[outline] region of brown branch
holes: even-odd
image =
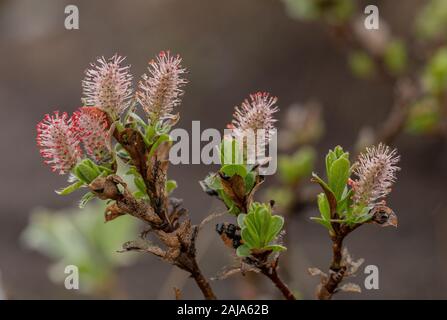
[[[332,243],[332,259],[329,271],[329,275],[322,274],[321,281],[317,288],[316,296],[320,300],[330,300],[335,293],[339,290],[339,286],[346,276],[354,274],[356,272],[352,268],[354,264],[351,260],[349,253],[344,256],[343,243],[344,239],[353,231],[366,223],[373,223],[384,227],[392,225],[393,226],[397,226],[397,218],[392,210],[385,214],[380,210],[374,212],[370,221],[364,223],[360,223],[350,226],[334,222],[332,226],[337,226],[334,230],[334,232],[331,237]],[[357,267],[354,268],[356,271]]]
[[[244,183],[240,176],[236,175],[229,179],[219,173],[224,191],[229,196],[242,212],[247,212],[253,201],[254,195],[264,180],[264,177],[257,175],[255,184],[251,191],[246,195]],[[285,283],[281,280],[277,272],[278,264],[278,258],[273,262],[269,262],[268,258],[272,251],[271,250],[250,254],[252,255],[244,259],[245,262],[252,267],[256,268],[263,274],[268,277],[288,300],[296,300],[296,299]]]
[[[195,265],[195,271],[191,273],[191,275],[194,279],[205,297],[209,300],[213,300],[217,299],[208,281],[203,275],[198,266],[196,262]]]
[[[275,261],[268,265],[267,264],[263,264],[259,269],[260,269],[261,273],[268,277],[273,283],[280,291],[287,300],[296,300],[296,298],[285,283],[283,282],[279,276],[277,271],[278,263],[278,259],[275,260]]]
[[[149,151],[141,135],[138,131],[131,128],[126,128],[121,132],[117,129],[115,129],[114,134],[115,139],[119,142],[128,153],[132,160],[132,163],[137,169],[144,181],[150,201],[151,205],[155,212],[166,224],[163,229],[167,231],[172,231],[173,227],[170,222],[167,215],[168,207],[168,201],[165,192],[166,175],[168,162],[166,153],[162,152],[160,156],[165,158],[159,159],[156,154],[149,159],[148,158]]]
[[[272,251],[270,250],[259,250],[259,252],[252,252],[250,256],[246,257],[243,261],[252,268],[256,269],[269,278],[281,292],[287,300],[296,300],[293,294],[286,285],[280,278],[277,272],[278,264],[278,258],[273,262],[269,262],[268,259]],[[251,191],[247,194],[246,193],[244,182],[239,175],[235,175],[230,179],[219,173],[220,178],[225,192],[233,201],[237,205],[241,212],[247,212],[253,201],[254,195],[264,180],[264,177],[257,175],[255,183]],[[233,244],[234,239],[223,233],[219,232],[225,244],[233,249],[233,250],[238,247]],[[234,225],[234,228],[240,231],[240,227]]]
[[[150,201],[136,199],[119,176],[113,174],[106,177],[98,177],[89,186],[90,190],[99,198],[104,200],[108,199],[116,201],[106,208],[106,222],[124,214],[129,214],[145,222],[165,246],[166,250],[146,243],[136,242],[127,243],[123,247],[125,251],[133,250],[149,252],[170,263],[190,273],[206,299],[217,299],[208,281],[203,275],[197,263],[195,242],[199,227],[191,226],[191,222],[188,217],[180,223],[178,219],[186,214],[186,210],[180,207],[181,201],[175,199],[169,200],[165,187],[167,178],[167,171],[169,162],[168,158],[170,145],[166,143],[161,143],[151,155],[150,149],[146,144],[140,132],[130,127],[126,127],[120,131],[118,128],[111,129],[114,137],[128,153],[131,159],[131,164],[135,166],[144,181]],[[169,214],[169,203],[173,209]]]
[[[347,266],[342,265],[343,253],[343,242],[345,237],[359,225],[351,228],[344,225],[340,225],[337,223],[333,223],[339,225],[335,230],[336,234],[331,237],[332,243],[332,261],[329,270],[329,275],[326,277],[322,277],[320,285],[318,286],[316,295],[319,300],[330,300],[335,292],[336,292],[339,285],[342,281],[344,277]]]

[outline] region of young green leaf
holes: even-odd
[[[237,218],[237,221],[240,228],[244,228],[245,226],[244,219],[245,221],[246,214],[239,214]]]
[[[97,167],[91,160],[87,159],[86,159],[81,162],[73,169],[73,173],[78,179],[86,184],[89,184],[101,174],[101,171]]]
[[[172,193],[177,187],[177,182],[174,180],[168,180],[166,183],[166,190],[168,194]]]
[[[226,164],[221,167],[220,171],[226,175],[226,176],[231,177],[234,175],[238,175],[242,177],[243,178],[245,178],[247,174],[247,170],[245,165],[241,164]]]
[[[242,257],[246,257],[250,255],[251,254],[251,250],[250,249],[247,245],[243,244],[238,247],[236,251],[237,256]]]
[[[317,183],[320,185],[324,192],[328,201],[331,215],[336,212],[337,205],[337,201],[335,196],[333,192],[330,188],[319,176],[314,173],[311,175],[314,177],[310,180]]]
[[[79,208],[83,209],[89,201],[96,197],[95,196],[92,192],[87,192],[81,199],[79,203]]]
[[[230,214],[237,215],[240,213],[240,209],[235,204],[226,194],[223,190],[224,189],[220,189],[216,191],[219,197],[224,203],[228,209],[228,211]]]
[[[347,182],[350,175],[350,161],[343,157],[341,157],[334,161],[329,169],[328,173],[329,187],[333,192],[337,201],[341,200],[341,197],[346,187]]]
[[[169,135],[167,134],[161,134],[156,141],[152,146],[149,154],[148,156],[149,160],[153,155],[157,149],[160,145],[162,143],[166,141],[172,141]]]
[[[269,243],[275,239],[279,234],[284,224],[284,218],[276,215],[271,217],[269,225],[269,229],[265,240],[266,243]]]
[[[284,224],[284,219],[281,217],[276,215],[272,215],[270,206],[266,204],[253,203],[250,208],[248,214],[242,214],[238,216],[238,223],[241,228],[241,234],[244,245],[244,247],[239,250],[246,254],[248,248],[250,251],[255,250],[267,250],[278,251],[283,250],[283,247],[278,245],[274,242],[277,238]]]
[[[80,181],[78,181],[74,183],[61,190],[56,190],[56,193],[60,195],[67,195],[75,191],[84,186],[84,182]]]
[[[272,250],[274,252],[285,251],[287,248],[285,246],[274,244],[276,245],[270,245],[265,247],[265,250]]]
[[[321,218],[315,217],[311,217],[310,219],[319,223],[329,230],[332,230],[331,222],[327,220]]]
[[[256,180],[256,173],[252,171],[250,172],[248,172],[244,179],[245,181],[245,189],[247,194],[252,190],[255,184]]]
[[[241,232],[241,236],[244,241],[245,245],[249,247],[250,248],[257,248],[262,247],[261,244],[259,236],[256,229],[251,222],[247,222],[245,228],[243,228]]]
[[[328,221],[331,219],[330,214],[330,209],[328,201],[324,193],[320,193],[317,198],[318,206],[319,210],[321,215],[324,220]]]

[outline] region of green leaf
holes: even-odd
[[[246,214],[239,214],[237,218],[238,225],[241,229],[245,227],[245,225],[244,221],[246,217]]]
[[[78,181],[74,183],[61,190],[57,190],[56,193],[60,195],[67,195],[75,191],[84,186],[84,182],[80,181]]]
[[[241,234],[242,239],[243,239],[245,244],[251,248],[257,248],[261,247],[260,240],[256,230],[251,223],[252,222],[246,222],[246,227],[242,229]]]
[[[101,174],[101,172],[97,166],[89,159],[85,159],[79,163],[73,170],[73,173],[78,179],[86,184],[89,184]]]
[[[329,173],[334,162],[339,159],[342,158],[349,160],[349,153],[345,152],[341,146],[337,145],[334,149],[335,150],[329,150],[328,155],[327,153],[325,161],[326,165],[326,171],[328,177]]]
[[[265,206],[263,207],[259,207],[255,212],[255,219],[258,229],[259,238],[260,242],[258,246],[263,247],[267,245],[269,241],[268,240],[270,228],[271,220],[272,217],[269,208],[268,210]]]
[[[245,165],[241,164],[226,164],[221,167],[220,171],[226,175],[226,176],[231,177],[234,175],[238,175],[242,177],[243,178],[245,178],[247,174],[247,170]]]
[[[331,222],[327,220],[321,218],[315,217],[311,217],[310,219],[319,223],[329,230],[332,230]]]
[[[145,183],[141,175],[134,166],[131,166],[127,172],[126,171],[126,175],[133,175],[134,179],[134,183],[137,188],[141,193],[146,194],[147,190]]]
[[[146,193],[146,186],[143,179],[140,177],[135,176],[134,181],[135,186],[137,187],[140,192],[145,193]]]
[[[226,194],[222,189],[218,189],[220,190],[216,190],[220,199],[222,200],[228,209],[228,211],[230,214],[237,215],[241,212],[240,211],[239,209],[235,204]]]
[[[93,161],[88,158],[87,158],[82,161],[82,163],[83,163],[88,166],[95,171],[95,173],[99,175],[101,172],[101,171],[98,165],[93,162]]]
[[[345,157],[347,158],[349,154],[343,150],[343,148],[339,145],[337,145],[334,149],[335,154],[337,159],[341,157]]]
[[[79,203],[79,208],[84,208],[88,202],[94,198],[95,198],[95,195],[91,192],[87,192],[81,199]]]
[[[123,125],[120,121],[115,121],[114,124],[116,125],[116,129],[120,132],[121,132],[125,129]]]
[[[139,190],[138,190],[134,192],[133,195],[136,199],[139,199],[148,198],[147,194],[143,192],[142,192]]]
[[[326,168],[326,173],[329,172],[333,162],[337,159],[337,157],[334,151],[330,150],[326,156],[325,160]]]
[[[350,175],[350,161],[343,157],[338,158],[340,159],[335,160],[329,170],[328,174],[329,186],[335,195],[337,201],[341,200],[341,197],[345,189],[348,179]]]
[[[268,250],[272,250],[274,252],[284,251],[288,249],[284,246],[275,244],[276,245],[270,245],[265,247],[264,249]]]
[[[257,224],[256,220],[253,215],[251,215],[246,217],[244,221],[245,226],[241,231],[241,236],[245,243],[251,247],[257,248],[261,247],[260,230],[259,226]]]
[[[168,194],[172,193],[177,187],[177,182],[174,180],[170,180],[166,181],[166,190]]]
[[[218,190],[223,188],[222,185],[220,177],[215,173],[211,173],[213,174],[210,174],[205,178],[204,183],[210,188],[214,190]]]
[[[330,214],[330,209],[328,201],[324,193],[320,193],[317,198],[318,206],[319,210],[321,215],[324,220],[328,221],[331,219]]]
[[[351,188],[348,192],[347,190],[347,188],[346,188],[341,200],[337,202],[337,212],[341,213],[346,212],[351,204],[351,198],[354,192]]]
[[[128,112],[128,116],[129,116],[135,120],[135,122],[139,124],[140,126],[145,127],[146,125],[145,121],[137,114],[133,112]]]
[[[335,196],[331,188],[327,185],[325,181],[320,178],[317,174],[313,173],[312,172],[312,177],[311,181],[314,182],[318,183],[321,187],[325,193],[330,193],[335,199]]]
[[[245,246],[251,250],[274,250],[271,248],[279,249],[273,241],[277,238],[284,224],[284,219],[281,217],[276,215],[272,215],[270,206],[266,204],[253,203],[249,209],[248,214],[240,214],[238,217],[238,224],[241,228],[241,235]]]
[[[246,176],[245,177],[245,188],[247,195],[252,190],[255,184],[256,178],[256,173],[254,172],[248,172]]]
[[[129,160],[130,160],[130,157],[127,151],[123,148],[121,144],[117,143],[116,142],[115,148],[115,152],[118,157],[122,159]]]
[[[276,238],[279,234],[284,224],[284,218],[276,215],[276,216],[271,217],[269,226],[269,230],[266,237],[265,242],[269,243]]]
[[[111,169],[102,165],[97,165],[97,167],[101,172],[103,174],[109,175],[114,173],[115,172]]]
[[[157,140],[152,146],[150,152],[148,156],[149,160],[153,155],[154,153],[160,145],[162,143],[166,141],[171,141],[171,139],[169,135],[167,134],[163,134],[159,136]]]
[[[242,257],[246,257],[250,255],[251,254],[251,250],[250,249],[247,245],[243,244],[238,247],[236,251],[237,256]]]
[[[323,190],[328,201],[331,215],[336,212],[337,205],[337,201],[335,196],[333,192],[330,188],[319,176],[314,173],[311,175],[314,177],[310,180],[319,184]]]

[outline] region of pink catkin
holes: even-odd
[[[82,155],[82,152],[79,145],[78,134],[74,128],[72,120],[68,116],[66,112],[62,113],[55,111],[51,117],[48,113],[41,122],[37,124],[37,136],[36,140],[45,163],[51,166],[52,170],[61,174],[66,174],[74,167]]]
[[[73,124],[78,134],[79,138],[82,142],[86,152],[92,159],[99,163],[110,159],[110,153],[108,145],[109,139],[109,127],[106,114],[96,107],[82,107],[72,115]]]
[[[88,106],[94,106],[108,113],[114,119],[120,116],[129,105],[129,100],[132,95],[132,76],[129,71],[130,67],[121,65],[125,58],[115,55],[107,60],[103,57],[99,58],[96,64],[91,63],[91,68],[86,71],[84,80],[82,81],[83,93],[83,103]]]
[[[268,92],[258,92],[250,95],[250,100],[246,99],[243,102],[240,107],[236,107],[233,116],[232,127],[238,132],[243,132],[248,130],[252,130],[255,132],[258,130],[265,130],[267,139],[270,137],[272,129],[274,129],[274,124],[277,120],[273,118],[273,114],[280,110],[276,105],[277,97],[272,97]]]
[[[396,172],[400,170],[400,168],[396,166],[400,159],[395,149],[391,149],[387,146],[381,143],[377,146],[374,146],[366,149],[366,151],[360,155],[354,166],[354,172],[357,178],[353,183],[354,196],[353,194],[354,205],[368,206],[372,207],[376,205],[379,201],[383,199],[391,192],[391,188],[396,179]]]
[[[143,75],[138,87],[137,95],[137,99],[151,121],[152,122],[162,121],[173,117],[172,113],[174,108],[181,103],[181,97],[184,93],[181,88],[188,82],[181,76],[187,71],[181,65],[182,60],[179,55],[172,56],[169,51],[161,51],[155,60],[150,61],[148,67],[148,74]]]

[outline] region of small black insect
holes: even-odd
[[[239,247],[242,243],[242,240],[240,232],[241,230],[239,227],[233,224],[229,223],[220,223],[216,225],[216,231],[220,236],[224,243],[229,247],[235,249]]]

